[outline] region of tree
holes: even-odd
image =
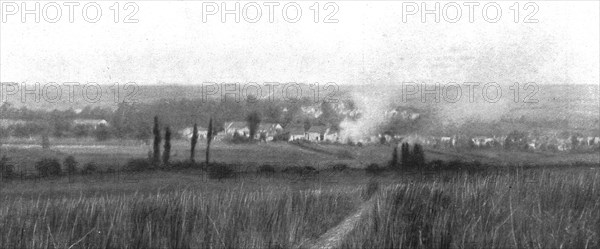
[[[279,123],[281,119],[282,114],[282,110],[277,106],[269,105],[266,108],[265,115],[268,122],[274,122]]]
[[[198,130],[197,125],[195,122],[193,129],[193,133],[191,139],[191,146],[190,157],[190,161],[194,162],[195,160],[195,149],[197,144],[198,138]]]
[[[425,158],[423,149],[421,145],[419,144],[414,144],[412,153],[411,154],[411,161],[414,167],[421,169],[425,166]]]
[[[98,169],[98,168],[94,162],[89,162],[87,163],[86,163],[82,171],[83,174],[90,174],[95,173]]]
[[[398,146],[394,146],[391,162],[390,160],[390,168],[394,169],[398,169],[399,164],[398,161]]]
[[[266,142],[267,138],[266,134],[267,135],[265,132],[261,132],[259,135],[259,141],[263,141]]]
[[[45,158],[35,163],[37,164],[35,166],[36,169],[42,177],[60,175],[61,171],[61,167],[59,162],[57,159],[53,158]]]
[[[171,132],[169,127],[167,126],[165,129],[165,139],[163,155],[163,163],[164,165],[168,165],[169,164],[171,145]]]
[[[308,131],[311,127],[312,126],[311,121],[307,118],[305,118],[303,122],[303,127],[305,131]]]
[[[208,124],[207,139],[206,158],[206,163],[207,167],[209,165],[210,153],[210,145],[213,138],[213,120],[214,119],[210,118],[209,125]]]
[[[110,137],[110,133],[109,129],[106,125],[102,124],[101,124],[97,126],[97,127],[94,131],[94,135],[97,141],[105,141],[109,139]]]
[[[150,124],[149,124],[145,122],[141,122],[137,125],[137,129],[135,129],[134,137],[135,139],[144,141],[147,145],[148,139],[152,138],[151,137],[150,128]]]
[[[410,168],[410,153],[409,144],[405,142],[401,144],[401,167],[404,168]]]
[[[64,163],[63,163],[66,169],[66,172],[70,175],[75,174],[77,170],[77,167],[78,163],[73,156],[67,156],[69,157],[65,158]]]
[[[339,125],[340,121],[341,121],[336,110],[333,107],[330,102],[324,100],[321,104],[321,110],[322,114],[319,116],[319,120],[322,124],[335,126]]]
[[[14,174],[14,165],[11,163],[9,158],[5,156],[1,156],[3,157],[0,160],[0,178],[11,178]]]
[[[578,138],[578,137],[582,137],[583,135],[579,133],[574,133],[574,134],[570,136],[571,143],[572,145],[572,149],[575,150],[579,148],[580,144]]]
[[[77,124],[79,125],[75,125],[73,129],[73,132],[76,138],[80,138],[85,137],[89,135],[89,130],[88,126],[81,124]]]
[[[159,125],[159,121],[157,116],[155,116],[154,119],[154,125],[153,132],[154,136],[153,151],[153,161],[156,165],[160,160],[160,150],[161,138]]]
[[[249,130],[250,139],[254,139],[254,137],[259,127],[259,125],[261,121],[260,115],[258,112],[254,111],[249,114],[246,119]]]

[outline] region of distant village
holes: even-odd
[[[319,125],[313,126],[307,129],[301,126],[293,126],[284,129],[279,123],[261,123],[257,129],[254,140],[262,142],[284,141],[291,142],[329,143],[358,145],[379,144],[399,144],[404,142],[421,144],[427,147],[438,148],[501,148],[534,151],[569,151],[577,148],[582,149],[600,149],[600,136],[578,136],[565,133],[559,133],[536,136],[516,131],[503,136],[478,136],[470,137],[462,135],[446,136],[429,136],[413,134],[409,135],[398,135],[382,134],[372,135],[356,141],[345,140],[331,127]],[[223,131],[216,134],[215,140],[225,140],[234,136],[249,138],[250,130],[247,122],[243,121],[225,122]],[[193,127],[189,127],[180,131],[181,137],[187,139],[191,139]],[[208,132],[206,128],[198,127],[199,138],[206,138]]]
[[[429,148],[497,148],[532,151],[569,151],[577,149],[596,150],[600,149],[600,134],[548,129],[544,132],[533,132],[521,130],[510,131],[505,134],[481,135],[469,135],[438,132],[434,135],[412,131],[393,130],[388,127],[396,128],[405,124],[412,124],[418,127],[424,115],[414,108],[393,108],[382,110],[380,115],[387,120],[402,121],[388,124],[387,128],[380,131],[366,131],[359,137],[350,138],[344,135],[343,128],[339,126],[340,120],[359,119],[362,111],[343,102],[329,105],[320,104],[304,105],[297,107],[295,117],[287,107],[282,108],[280,116],[289,115],[293,121],[285,123],[272,122],[273,119],[259,120],[253,132],[247,120],[227,120],[217,125],[214,131],[214,140],[228,142],[235,138],[267,143],[278,142],[297,142],[343,144],[360,146],[372,144],[384,144],[417,143]],[[0,117],[0,138],[16,137],[20,139],[37,140],[42,135],[57,137],[68,136],[79,138],[94,137],[98,140],[104,140],[112,138],[123,138],[146,141],[150,138],[149,114],[144,114],[131,105],[121,104],[116,111],[102,113],[98,110],[103,115],[92,115],[94,110],[83,110],[87,115],[79,115],[83,111],[77,110],[68,115],[62,114],[50,119],[50,123],[46,121]],[[177,121],[184,126],[175,127],[175,139],[192,139],[193,123]],[[208,130],[199,123],[198,130],[200,140],[207,137]],[[78,117],[111,116],[111,119],[83,118]],[[13,113],[27,113],[22,110],[12,108]],[[186,115],[184,110],[177,115]],[[173,104],[173,108],[180,108],[177,104]],[[304,122],[308,120],[316,120],[312,122]],[[32,113],[24,116],[34,116]],[[167,111],[161,113],[174,113]],[[47,113],[59,113],[55,111]]]

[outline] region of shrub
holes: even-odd
[[[85,164],[82,171],[83,174],[91,174],[97,172],[98,168],[94,162],[89,162]]]
[[[290,167],[286,167],[281,171],[284,173],[299,174],[303,174],[304,172],[303,168],[302,167],[294,166],[288,166]]]
[[[456,159],[449,162],[446,168],[450,170],[459,170],[464,167],[464,162],[463,162],[460,160]]]
[[[349,168],[348,167],[346,164],[338,163],[340,164],[337,164],[333,165],[332,169],[336,171],[343,171]]]
[[[257,171],[259,172],[257,173],[263,173],[272,174],[276,172],[275,168],[273,166],[269,165],[263,165],[259,167]]]
[[[445,165],[444,161],[437,159],[432,161],[428,164],[431,169],[435,170],[439,170],[444,169]]]
[[[304,170],[308,172],[315,172],[316,170],[317,169],[311,166],[306,166],[302,168],[304,169]]]
[[[210,179],[219,179],[219,180],[233,176],[234,171],[233,170],[229,165],[225,164],[213,163],[215,164],[210,164],[208,167],[208,175]]]
[[[130,159],[127,163],[125,167],[126,170],[129,171],[141,171],[146,170],[151,168],[152,162],[146,159],[141,158],[138,158],[134,159]]]
[[[101,124],[97,126],[97,127],[93,132],[93,134],[97,141],[105,141],[109,139],[110,139],[111,134],[109,129],[110,129],[109,127],[103,124]]]
[[[366,173],[376,174],[380,173],[383,169],[378,164],[374,163],[370,164],[364,169],[368,172]]]
[[[2,178],[12,178],[14,175],[14,165],[11,164],[9,158],[5,156],[3,156],[0,160],[0,173]]]
[[[67,156],[69,157],[65,158],[63,165],[65,166],[66,170],[66,171],[69,175],[74,174],[77,172],[77,167],[78,163],[73,156]]]
[[[314,173],[316,173],[317,172],[315,168],[310,166],[301,167],[299,166],[290,166],[292,167],[287,167],[281,172],[287,173],[303,175]]]
[[[247,143],[251,143],[255,142],[254,140],[249,137],[248,137],[241,135],[240,135],[236,132],[234,132],[233,136],[227,137],[224,141],[229,143],[238,144]]]
[[[61,173],[61,166],[58,159],[54,158],[43,158],[35,164],[35,167],[39,174],[43,177],[60,175]]]
[[[177,169],[198,168],[202,168],[203,166],[203,164],[202,163],[198,163],[190,160],[185,160],[183,161],[176,161],[172,163],[171,164],[172,168]]]

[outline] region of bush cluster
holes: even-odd
[[[260,173],[272,174],[276,172],[275,167],[274,167],[270,165],[262,165],[258,168],[257,172]]]
[[[234,175],[234,171],[232,167],[230,165],[222,163],[212,163],[207,167],[208,171],[208,175],[210,179],[216,179],[220,180],[226,178],[232,177]]]
[[[1,178],[6,178],[8,179],[13,177],[14,175],[14,165],[11,163],[9,158],[5,156],[2,156],[1,160],[0,158],[0,172]]]
[[[43,158],[35,164],[35,167],[38,172],[40,176],[44,177],[53,176],[57,176],[61,174],[62,173],[61,169],[61,165],[57,158]]]

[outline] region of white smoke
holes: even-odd
[[[351,141],[355,142],[378,134],[378,127],[386,121],[385,111],[390,108],[390,102],[389,98],[385,96],[371,97],[364,93],[351,92],[351,97],[354,102],[357,109],[360,114],[358,118],[354,119],[346,118],[340,124],[340,139],[344,142]]]

